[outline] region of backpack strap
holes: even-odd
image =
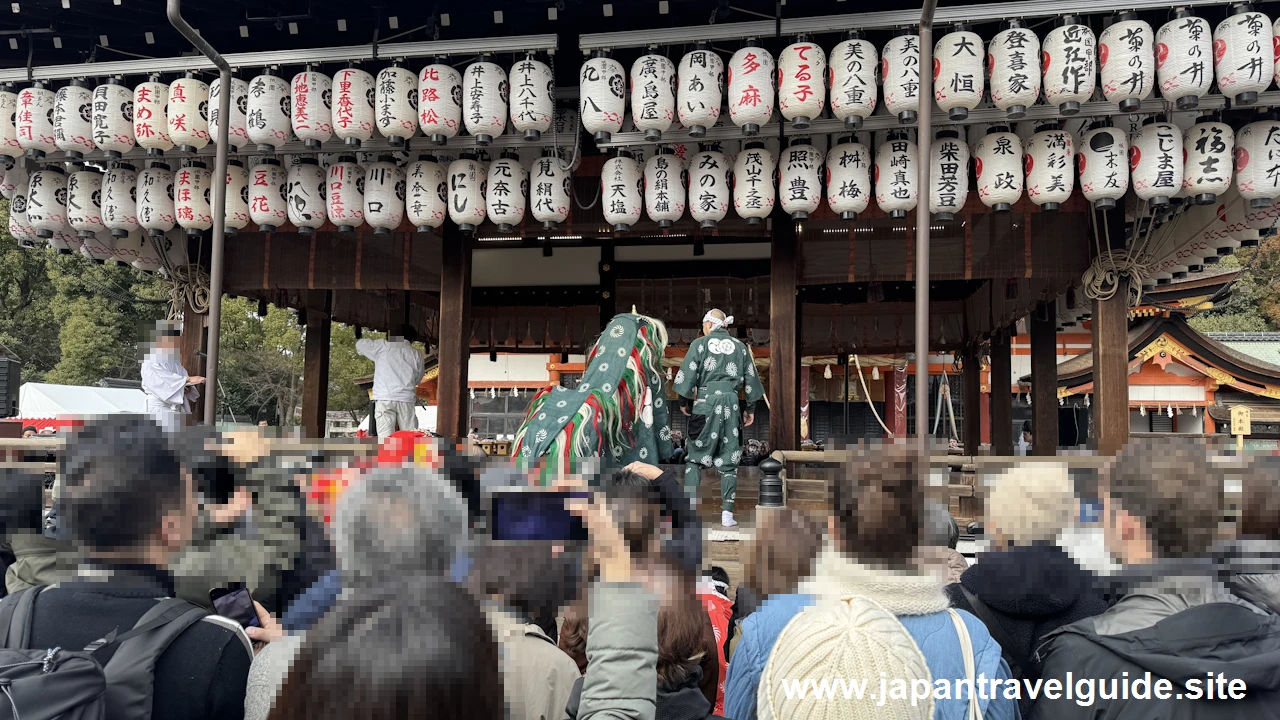
[[[118,644],[118,648],[103,668],[107,686],[106,699],[109,720],[137,720],[151,717],[154,691],[154,672],[158,659],[175,639],[193,624],[209,614],[207,610],[179,598],[168,598],[160,601],[143,615],[131,630],[115,637],[109,636],[91,646],[94,651],[110,644]]]
[[[26,650],[30,641],[32,611],[36,597],[44,588],[44,586],[35,586],[11,595],[0,603],[0,648],[15,650]]]
[[[1021,677],[1034,681],[1039,678],[1040,674],[1036,667],[1014,642],[1007,631],[984,602],[961,583],[957,583],[976,616],[983,622],[993,639],[1000,645],[1004,659],[1011,666],[1011,670],[1015,673],[1021,672]]]

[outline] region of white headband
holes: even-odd
[[[715,317],[709,310],[703,319],[703,323],[711,323],[713,330],[727,327],[733,323],[734,317],[730,315],[722,319]]]

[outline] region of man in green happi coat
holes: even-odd
[[[695,499],[703,468],[714,467],[721,477],[722,509],[722,527],[737,526],[733,516],[737,479],[736,469],[742,454],[741,426],[750,426],[754,421],[754,406],[764,395],[764,389],[759,379],[750,349],[741,341],[731,336],[727,329],[734,319],[717,309],[707,311],[703,319],[704,336],[691,343],[674,383],[674,390],[685,401],[682,411],[689,418],[685,480],[685,488]],[[745,401],[739,399],[739,390],[745,390]]]

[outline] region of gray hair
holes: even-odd
[[[337,509],[335,524],[338,561],[345,583],[362,584],[367,582],[404,580],[413,577],[446,577],[455,558],[468,549],[469,540],[466,503],[444,475],[435,470],[408,468],[380,468],[364,473],[362,479],[344,492]]]

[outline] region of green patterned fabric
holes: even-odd
[[[612,318],[588,355],[586,370],[577,388],[550,386],[539,392],[531,403],[528,414],[517,433],[512,452],[519,462],[530,465],[545,458],[545,467],[553,471],[576,472],[579,458],[601,457],[610,465],[621,466],[637,460],[656,464],[672,455],[669,413],[665,397],[665,380],[660,365],[667,338],[665,327],[658,320],[635,314],[622,314]]]

